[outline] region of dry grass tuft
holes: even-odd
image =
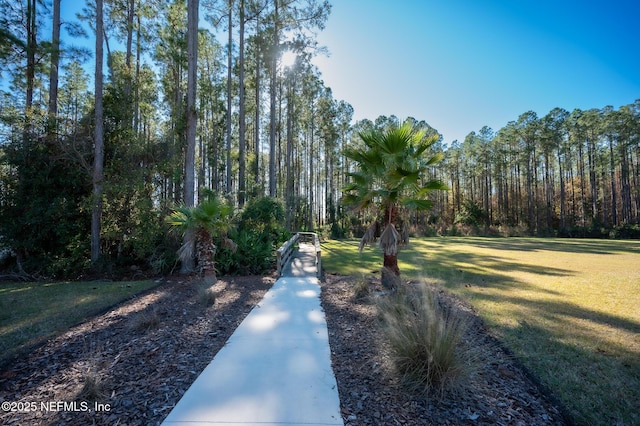
[[[443,395],[446,390],[458,387],[471,374],[473,363],[469,362],[473,358],[468,348],[462,345],[463,337],[468,326],[466,319],[459,311],[444,306],[439,302],[437,292],[423,284],[410,288],[401,288],[395,293],[378,299],[378,306],[383,322],[383,329],[391,350],[392,361],[403,382],[412,390],[428,395]]]
[[[362,274],[361,278],[356,281],[353,287],[353,296],[356,300],[359,299],[364,299],[370,295],[370,291],[368,283],[366,276]]]
[[[150,308],[136,315],[132,319],[132,328],[136,330],[147,331],[153,329],[158,328],[161,322],[160,316],[155,308]]]
[[[76,399],[80,401],[100,401],[105,399],[108,395],[104,384],[99,375],[95,370],[90,368],[83,376],[83,384],[81,389],[78,393]]]

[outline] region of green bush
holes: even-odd
[[[253,229],[240,229],[230,234],[230,238],[237,244],[237,251],[234,253],[218,244],[218,253],[216,256],[216,267],[220,274],[239,274],[243,275],[260,274],[264,273],[275,267],[275,250],[273,242],[263,234],[256,233]]]
[[[240,216],[238,228],[247,230],[249,229],[258,234],[267,234],[275,240],[284,228],[283,224],[285,220],[284,207],[282,201],[271,197],[261,197],[249,201],[245,206]]]
[[[412,390],[425,394],[436,393],[442,394],[445,390],[458,385],[470,372],[470,354],[461,345],[467,326],[464,316],[457,311],[442,306],[435,291],[423,284],[413,288],[400,288],[397,292],[379,299],[378,306],[383,322],[383,332],[390,346],[392,361],[403,382]]]
[[[344,230],[338,223],[335,222],[331,225],[330,230],[330,238],[333,239],[340,239],[345,238],[346,234]]]
[[[15,256],[17,268],[22,268],[30,275],[61,278],[71,276],[84,266],[84,261],[88,252],[84,252],[81,240],[90,234],[90,215],[81,210],[82,202],[91,192],[91,183],[85,171],[76,163],[68,160],[57,144],[46,144],[36,137],[30,137],[20,143],[3,146],[3,154],[0,158],[0,170],[6,171],[0,178],[0,235],[3,239],[4,248],[9,250]]]
[[[610,230],[609,234],[609,238],[614,239],[640,239],[640,225],[636,224],[626,224],[617,226]]]
[[[487,212],[480,207],[481,206],[472,200],[466,199],[462,203],[461,210],[456,214],[455,221],[456,224],[459,224],[471,226],[476,226],[487,223],[488,216]]]
[[[271,197],[261,197],[249,201],[240,214],[235,229],[229,236],[237,245],[237,251],[234,253],[227,249],[217,242],[218,251],[216,255],[216,268],[220,274],[262,274],[275,268],[276,258],[275,252],[280,245],[288,239],[290,235],[283,226],[285,220],[284,207],[281,201]]]

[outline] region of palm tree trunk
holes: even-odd
[[[202,233],[198,236],[197,245],[198,269],[204,281],[208,284],[214,284],[216,281],[216,274],[214,258],[216,251],[216,247],[208,233]]]
[[[388,268],[392,271],[398,276],[400,276],[400,271],[398,266],[398,262],[397,255],[386,255],[385,253],[384,258],[383,267]]]
[[[398,266],[397,251],[397,246],[398,242],[396,241],[395,251],[393,249],[393,253],[386,254],[385,252],[384,257],[383,266],[390,269],[396,276],[400,276],[400,271]],[[395,227],[398,220],[398,209],[396,205],[392,204],[385,208],[384,219],[384,226],[390,225]]]

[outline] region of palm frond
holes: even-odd
[[[236,253],[238,247],[236,243],[228,237],[225,236],[221,238],[221,242],[223,246],[223,247],[228,248],[231,252]]]
[[[420,170],[405,169],[399,166],[395,171],[396,176],[402,179],[402,185],[411,185],[417,183],[420,178]]]
[[[444,158],[444,154],[442,153],[435,153],[430,159],[426,161],[425,166],[431,166],[439,162]]]
[[[448,186],[441,181],[436,179],[429,181],[421,187],[424,189],[428,190],[429,192],[435,190],[449,190]]]
[[[419,157],[436,142],[438,141],[439,135],[435,134],[424,138],[421,141],[416,147],[415,156]]]
[[[177,253],[178,258],[183,264],[194,258],[196,247],[196,242],[195,233],[191,232],[186,232],[184,241],[178,250]]]
[[[350,185],[354,188],[356,188],[367,185],[371,181],[371,177],[364,173],[360,172],[352,172],[347,174],[347,176],[351,178],[353,182],[352,181]]]
[[[431,200],[411,198],[403,199],[401,203],[403,207],[416,210],[427,210],[431,209],[433,204]]]
[[[388,223],[380,236],[379,245],[383,251],[385,255],[390,256],[397,255],[398,251],[398,246],[400,239],[400,235],[395,228],[395,225],[392,223]]]
[[[368,228],[362,238],[359,245],[359,252],[361,253],[365,245],[369,244],[373,244],[376,240],[376,236],[378,228],[378,222],[373,222]]]
[[[369,149],[373,149],[379,145],[381,136],[380,133],[372,129],[367,132],[360,132],[359,135],[360,138]]]
[[[188,207],[181,206],[173,210],[169,216],[167,216],[166,221],[169,225],[183,233],[189,228],[192,217],[191,211]]]

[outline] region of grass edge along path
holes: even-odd
[[[0,345],[3,349],[0,355],[0,367],[45,341],[94,316],[107,311],[118,304],[159,285],[159,281],[145,280],[143,281],[111,282],[104,281],[84,282],[0,282]]]
[[[414,238],[408,247],[403,247],[399,254],[399,266],[404,279],[424,279],[442,286],[470,301],[488,326],[535,376],[560,399],[578,424],[601,425],[617,424],[622,425],[640,424],[640,241],[585,240],[518,238],[447,237],[443,238]],[[325,241],[322,246],[324,272],[357,276],[376,274],[383,259],[380,250],[367,248],[360,255],[357,251],[358,240]]]

